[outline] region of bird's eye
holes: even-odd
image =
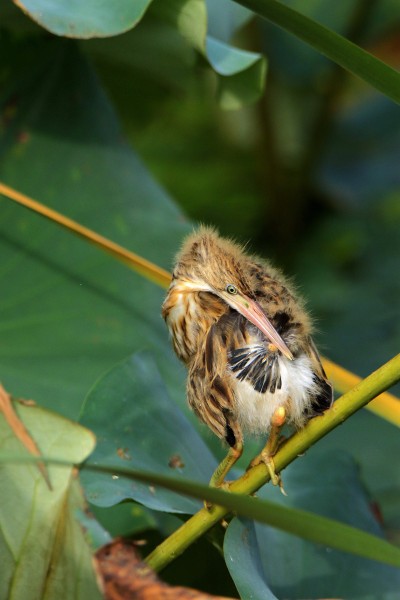
[[[233,294],[237,294],[237,288],[232,284],[228,284],[226,287],[226,291],[230,294],[235,295]]]

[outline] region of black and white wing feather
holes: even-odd
[[[255,344],[229,351],[228,357],[230,369],[240,381],[246,380],[251,383],[255,391],[263,394],[267,392],[272,393],[280,389],[282,384],[277,353],[268,351],[265,345],[261,344]]]

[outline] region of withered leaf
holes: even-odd
[[[161,581],[155,573],[142,561],[135,548],[135,542],[117,538],[110,543],[100,548],[96,554],[96,566],[99,579],[102,583],[105,600],[233,600],[225,597],[214,596],[189,588],[171,586]]]

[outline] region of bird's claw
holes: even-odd
[[[288,496],[283,486],[282,479],[279,473],[276,472],[274,462],[272,456],[265,452],[261,452],[256,458],[251,461],[247,469],[247,470],[262,463],[267,467],[270,477],[271,483],[275,486],[279,486],[280,490],[283,495]]]
[[[269,472],[271,481],[274,486],[279,486],[279,488],[281,492],[284,496],[288,496],[283,486],[281,475],[275,471],[275,466],[272,457],[267,457],[269,458],[263,462],[266,466]]]

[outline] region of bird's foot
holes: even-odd
[[[265,464],[269,472],[271,481],[275,486],[279,486],[282,494],[287,495],[284,489],[280,475],[276,473],[273,457],[284,441],[286,441],[284,437],[280,435],[281,429],[286,421],[287,415],[285,406],[281,405],[276,408],[271,418],[271,427],[269,436],[265,446],[258,456],[255,457],[251,462],[248,468],[254,467],[261,463]]]
[[[267,467],[270,477],[271,483],[275,486],[279,486],[280,490],[283,495],[288,496],[283,486],[282,479],[279,473],[276,473],[275,466],[272,456],[267,452],[264,449],[260,454],[251,461],[248,468],[249,469],[262,463]]]

